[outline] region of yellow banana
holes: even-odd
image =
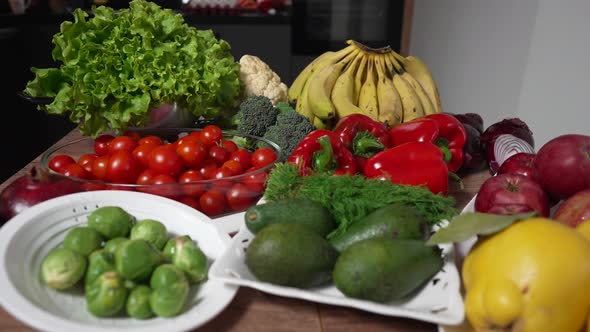
[[[361,61],[358,68],[355,73],[354,82],[353,103],[358,106],[359,104],[360,91],[364,81],[364,76],[366,71],[367,63],[369,57],[367,53],[362,52],[363,56],[361,57]]]
[[[331,94],[331,99],[336,110],[337,118],[342,118],[348,115],[358,113],[362,113],[361,109],[354,103],[354,95],[356,95],[355,86],[355,74],[359,69],[359,65],[365,57],[365,55],[361,54],[354,59],[354,61],[347,66],[344,71],[337,79]]]
[[[309,79],[308,98],[308,102],[312,112],[320,119],[325,120],[332,119],[335,115],[335,109],[331,100],[330,95],[336,81],[345,66],[353,60],[359,52],[358,50],[354,50],[342,60],[336,63],[328,65],[328,66],[318,72],[312,74]]]
[[[388,70],[386,64],[386,59],[387,55],[382,55],[377,70],[378,75],[377,92],[377,96],[379,107],[379,121],[389,126],[392,126],[401,123],[403,119],[403,107],[400,96],[395,87],[390,77],[392,74],[388,74]]]
[[[360,90],[359,97],[358,107],[362,110],[364,114],[370,117],[375,120],[378,120],[379,110],[378,102],[377,97],[377,92],[375,72],[375,64],[374,55],[370,54],[369,57],[366,77]]]
[[[408,72],[401,69],[402,71],[400,74],[403,79],[407,81],[410,86],[415,90],[416,94],[420,100],[421,103],[424,110],[425,115],[433,114],[437,113],[429,97],[419,82]],[[390,59],[395,67],[396,59],[390,54]]]
[[[296,111],[300,114],[306,117],[310,120],[310,122],[314,123],[315,116],[311,110],[309,106],[308,100],[309,80],[307,80],[302,88],[299,98],[297,98],[297,102],[295,108]]]
[[[321,119],[317,117],[314,117],[313,122],[314,126],[318,129],[329,129],[328,126],[329,128],[328,124]]]
[[[354,46],[349,46],[339,51],[335,52],[328,51],[319,56],[313,61],[303,69],[290,86],[288,90],[288,95],[290,100],[293,101],[297,100],[302,92],[306,82],[312,73],[318,70],[318,67],[324,68],[325,66],[320,66],[323,62],[330,61],[329,63],[334,63],[338,61],[356,49]]]
[[[403,122],[407,122],[425,115],[423,107],[420,100],[415,91],[409,83],[398,74],[394,70],[393,74],[392,81],[394,85],[400,96],[402,102],[403,108]],[[389,61],[389,66],[395,66],[395,64]]]
[[[412,56],[408,56],[403,62],[404,69],[416,79],[420,84],[423,88],[425,92],[428,96],[432,103],[436,113],[443,113],[440,97],[437,86],[428,68],[421,60],[417,58]]]

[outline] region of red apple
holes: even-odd
[[[525,176],[532,176],[532,165],[535,154],[533,153],[526,153],[522,152],[513,155],[503,162],[499,169],[497,174],[519,174]]]
[[[562,203],[558,208],[553,216],[553,219],[570,226],[575,227],[583,221],[590,219],[590,188],[576,193],[564,201]]]
[[[559,136],[551,140],[542,146],[539,150],[533,162],[533,176],[536,180],[550,196],[556,199],[565,199],[579,191],[590,188],[590,136],[573,134]]]
[[[476,212],[491,213],[495,214],[508,215],[536,211],[542,216],[549,217],[549,201],[548,197],[539,184],[529,177],[517,174],[502,174],[490,178],[483,183],[477,195],[475,203],[475,208]]]

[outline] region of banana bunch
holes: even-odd
[[[425,115],[443,112],[438,91],[435,83],[427,66],[420,60],[414,56],[403,57],[388,47],[373,49],[349,39],[347,48],[334,52],[325,52],[309,64],[296,78],[288,90],[289,99],[296,104],[296,111],[310,119],[317,128],[331,128],[338,119],[354,113],[364,114],[389,126],[415,119]]]

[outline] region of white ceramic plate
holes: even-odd
[[[210,219],[208,222],[227,234],[236,234],[244,223],[245,210],[241,212],[235,213],[215,218]],[[260,202],[257,204],[261,204]]]
[[[331,284],[310,289],[301,289],[275,285],[258,281],[251,273],[245,264],[245,250],[254,236],[244,225],[240,230],[233,238],[229,248],[210,268],[209,277],[213,280],[218,280],[230,284],[250,287],[265,292],[281,296],[302,299],[315,302],[350,307],[379,314],[391,316],[406,317],[439,324],[457,324],[464,320],[464,309],[459,287],[459,275],[454,263],[453,250],[452,246],[442,246],[446,262],[442,270],[428,282],[424,288],[413,297],[405,301],[385,304],[345,297],[336,287]]]
[[[111,318],[96,318],[87,312],[84,296],[81,291],[55,291],[45,286],[39,278],[42,259],[52,249],[60,245],[68,230],[73,227],[85,224],[87,215],[100,206],[120,206],[138,219],[149,218],[159,220],[167,227],[170,236],[187,234],[195,241],[211,261],[217,260],[230,242],[230,236],[213,226],[209,218],[196,210],[178,202],[158,196],[136,192],[107,190],[79,193],[55,198],[36,205],[20,213],[0,229],[0,303],[4,309],[20,320],[33,327],[45,331],[81,331],[85,332],[108,331],[140,331],[144,332],[183,331],[198,327],[214,317],[230,303],[238,288],[210,278],[199,287],[192,286],[186,310],[180,315],[171,319],[156,318],[140,320],[125,317]]]

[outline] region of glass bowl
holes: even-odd
[[[259,201],[265,189],[269,172],[277,161],[282,160],[282,150],[276,143],[263,138],[230,131],[223,131],[223,140],[249,140],[251,148],[247,149],[252,153],[258,146],[265,146],[271,148],[278,157],[275,162],[265,166],[236,175],[215,179],[206,179],[193,182],[156,184],[144,184],[116,183],[93,179],[83,179],[64,175],[53,170],[48,166],[52,158],[59,155],[68,155],[76,161],[82,156],[88,154],[94,154],[94,139],[90,137],[83,137],[48,149],[41,157],[40,166],[56,176],[79,182],[84,191],[109,190],[116,190],[137,191],[162,196],[176,200],[194,208],[211,218],[216,218],[244,211]],[[132,130],[142,137],[152,135],[160,137],[165,143],[174,141],[193,132],[198,132],[202,129],[190,128],[145,128]]]

